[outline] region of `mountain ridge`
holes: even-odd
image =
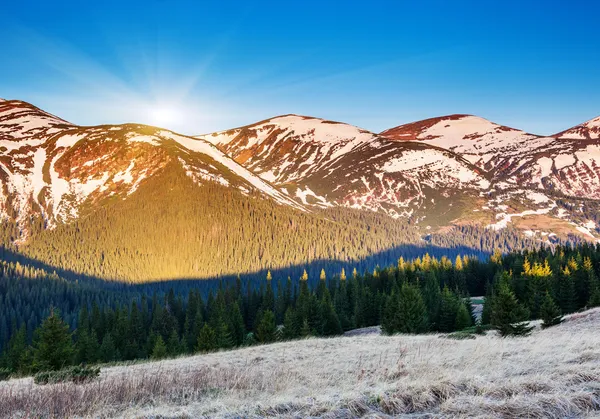
[[[410,244],[444,243],[458,247],[468,244],[476,252],[499,246],[503,249],[568,241],[599,240],[600,150],[594,155],[595,140],[585,140],[536,137],[523,148],[514,140],[498,145],[507,135],[532,136],[476,117],[464,115],[436,118],[419,125],[403,126],[402,131],[412,130],[418,140],[401,141],[344,123],[291,113],[237,128],[196,137],[180,135],[169,130],[135,123],[81,127],[64,121],[22,101],[0,101],[0,208],[2,245],[58,268],[121,280],[166,279],[227,274],[311,263],[315,259],[346,261]],[[78,239],[85,238],[86,246],[78,247]],[[111,233],[109,228],[118,226],[120,233]],[[453,149],[443,146],[450,142],[457,145]],[[227,264],[215,264],[222,257]]]

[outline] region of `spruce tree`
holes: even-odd
[[[459,331],[467,328],[472,326],[472,319],[467,308],[464,304],[459,303],[457,310],[454,329]]]
[[[34,369],[39,371],[48,370],[57,370],[62,368],[71,364],[75,352],[71,334],[68,326],[60,317],[56,309],[51,309],[50,315],[37,330],[33,354]]]
[[[500,282],[498,292],[493,296],[491,311],[491,322],[503,337],[509,336],[526,335],[530,333],[533,327],[528,326],[527,320],[529,316],[528,310],[518,302],[513,292],[506,282]]]
[[[325,291],[323,298],[321,302],[321,316],[323,323],[321,328],[322,330],[322,335],[327,336],[331,336],[338,335],[342,334],[342,328],[338,317],[332,304],[330,296],[328,291]]]
[[[397,321],[400,326],[400,332],[405,333],[425,333],[428,329],[427,310],[418,287],[405,283],[400,290],[398,301],[398,317]]]
[[[157,360],[159,360],[167,357],[168,351],[162,336],[158,335],[155,341],[155,343],[151,354],[151,358]]]
[[[546,328],[562,323],[562,315],[560,309],[551,296],[547,291],[544,298],[541,306],[541,310],[542,328]]]
[[[101,344],[99,348],[99,359],[104,362],[109,362],[113,361],[118,360],[117,348],[116,347],[113,339],[110,333],[107,333],[104,337]]]
[[[440,310],[439,315],[438,330],[443,333],[449,333],[454,331],[457,319],[457,315],[460,303],[459,304],[455,295],[445,286],[441,296]]]
[[[439,316],[441,301],[441,295],[440,286],[435,274],[433,271],[429,271],[426,275],[423,291],[423,299],[426,306],[430,323],[430,327],[436,331],[439,327],[438,323],[439,321]]]
[[[276,330],[275,317],[273,311],[268,310],[263,312],[258,325],[255,336],[257,341],[261,343],[267,343],[274,342],[276,338]]]
[[[283,331],[283,335],[284,339],[290,340],[298,337],[300,333],[298,325],[296,321],[296,316],[291,306],[285,312],[283,325],[284,327]]]
[[[217,338],[215,332],[206,322],[200,331],[198,338],[195,350],[198,352],[205,353],[213,351],[217,349]]]
[[[9,341],[5,354],[5,359],[6,367],[12,372],[17,373],[21,373],[25,371],[27,367],[24,362],[25,361],[24,356],[26,353],[27,349],[26,330],[25,325],[22,325],[17,332],[12,335]]]

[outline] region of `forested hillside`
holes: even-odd
[[[93,288],[90,284],[73,284],[43,272],[12,264],[4,264],[0,284],[0,323],[2,330],[3,366],[14,373],[27,373],[39,369],[34,362],[41,346],[52,344],[40,341],[49,327],[63,337],[65,358],[63,364],[103,362],[151,357],[156,358],[297,338],[310,335],[325,336],[336,335],[355,328],[378,325],[387,333],[453,332],[467,329],[476,323],[468,296],[486,296],[480,326],[497,328],[502,335],[528,334],[527,320],[542,318],[544,328],[559,323],[563,314],[600,305],[600,246],[583,245],[575,248],[566,247],[514,253],[504,256],[497,252],[486,262],[464,256],[453,259],[426,256],[408,261],[401,258],[392,266],[362,273],[342,271],[330,279],[324,270],[310,283],[307,272],[299,278],[281,278],[268,273],[259,284],[240,280],[221,282],[210,290],[192,289],[185,295],[172,290],[165,294],[145,293],[130,287],[121,292]],[[39,330],[33,332],[45,316],[49,316]]]
[[[79,219],[47,230],[41,218],[32,218],[30,226],[31,236],[27,243],[16,246],[11,239],[19,234],[16,223],[1,223],[5,259],[19,260],[23,263],[41,262],[49,270],[60,269],[72,272],[71,278],[88,277],[137,283],[175,279],[203,279],[295,267],[303,268],[314,263],[320,268],[328,261],[339,270],[340,262],[356,267],[362,259],[369,259],[368,268],[386,265],[400,256],[415,257],[426,252],[440,257],[455,248],[468,254],[491,253],[494,248],[513,249],[536,245],[534,241],[522,237],[510,230],[496,231],[477,228],[462,231],[457,229],[429,237],[429,242],[422,240],[415,225],[394,220],[382,214],[342,208],[301,212],[252,195],[246,196],[236,190],[211,182],[204,185],[196,185],[180,167],[174,165],[165,170],[162,175],[150,179],[126,200],[114,195],[91,207],[83,207]]]

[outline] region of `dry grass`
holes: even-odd
[[[460,341],[431,336],[401,336],[387,337],[370,334],[330,339],[312,339],[159,362],[106,368],[97,382],[83,385],[64,384],[37,386],[29,379],[0,383],[0,414],[9,417],[284,417],[383,417],[399,415],[453,417],[513,417],[551,418],[600,416],[600,310],[592,310],[569,318],[563,325],[543,331],[538,330],[529,338],[506,339],[490,336]]]

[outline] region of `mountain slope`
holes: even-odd
[[[380,135],[397,141],[418,141],[448,149],[453,151],[486,171],[493,172],[496,168],[519,161],[523,152],[543,147],[552,141],[552,138],[546,138],[526,133],[516,129],[500,125],[476,116],[468,115],[450,115],[442,117],[433,118],[403,125],[383,131]]]
[[[287,196],[284,191],[257,176],[231,159],[213,145],[205,141],[179,135],[163,129],[133,124],[113,126],[79,127],[56,118],[26,103],[15,101],[3,101],[0,110],[2,139],[0,143],[0,234],[5,258],[14,253],[25,260],[83,275],[109,279],[138,282],[182,278],[204,278],[307,264],[317,260],[344,261],[357,260],[392,250],[403,243],[419,242],[419,235],[409,225],[396,223],[387,216],[348,210],[337,210],[321,213]]]
[[[598,117],[569,129],[553,135],[553,137],[568,139],[580,139],[584,140],[589,139],[595,140],[600,139],[600,115]]]
[[[596,219],[572,211],[573,202],[562,203],[561,198],[578,199],[582,197],[600,198],[595,169],[594,145],[538,136],[469,115],[452,115],[404,125],[385,131],[379,135],[342,123],[295,115],[286,115],[243,127],[199,137],[214,144],[260,176],[279,186],[292,197],[309,206],[332,207],[341,206],[378,211],[423,226],[422,232],[446,226],[473,224],[501,230],[509,224],[517,225],[529,235],[538,236],[540,240],[573,234],[590,239],[596,236]],[[595,203],[586,204],[585,213],[594,213]]]
[[[149,178],[158,174],[171,162],[175,162],[185,169],[187,175],[199,184],[210,181],[233,187],[247,194],[253,192],[282,204],[301,209],[301,205],[286,197],[282,192],[233,161],[209,143],[156,128],[131,124],[118,126],[78,127],[54,118],[34,107],[22,102],[11,101],[0,103],[0,131],[3,135],[0,145],[0,178],[2,193],[0,209],[4,217],[14,217],[19,223],[31,215],[40,213],[50,226],[76,218],[84,204],[90,205],[97,201],[110,196],[125,197],[135,192],[139,186]]]
[[[477,191],[488,186],[487,180],[476,167],[449,151],[427,145],[394,142],[362,129],[346,124],[297,115],[286,115],[236,129],[199,137],[216,145],[253,172],[279,186],[303,203],[322,207],[341,206],[385,212],[394,217],[411,216],[415,210],[426,206],[425,201],[431,203],[431,190],[436,190],[435,195],[446,195],[466,190]]]

